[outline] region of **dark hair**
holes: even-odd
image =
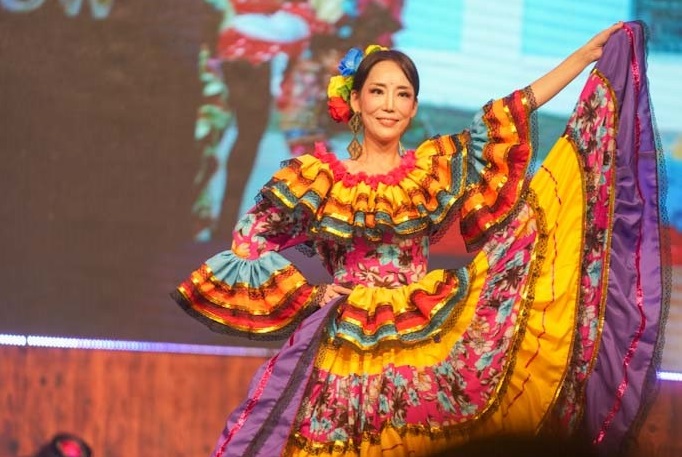
[[[396,63],[401,69],[414,89],[416,98],[419,92],[419,76],[415,65],[411,58],[402,52],[397,50],[380,50],[371,53],[363,58],[354,76],[352,90],[359,91],[361,90],[372,68],[378,63],[384,61],[391,61]]]

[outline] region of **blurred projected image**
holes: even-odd
[[[326,85],[340,57],[349,47],[369,42],[392,46],[391,34],[399,29],[403,0],[373,0],[350,2],[341,0],[284,2],[275,0],[245,1],[206,1],[215,7],[215,14],[220,17],[214,38],[209,37],[199,56],[199,68],[205,102],[199,109],[195,135],[200,145],[202,161],[196,180],[198,195],[193,211],[196,222],[196,240],[229,239],[240,212],[245,187],[252,173],[260,150],[266,159],[276,164],[282,160],[281,150],[292,156],[311,152],[315,142],[326,142],[333,133],[326,110]],[[277,137],[265,132],[269,124],[279,131]]]
[[[59,0],[66,17],[76,17],[80,15],[83,10],[89,9],[93,19],[107,19],[116,0],[88,0],[84,2],[83,0]],[[0,8],[10,12],[21,13],[31,13],[43,7],[47,0],[0,0]]]
[[[535,0],[510,8],[516,15],[500,24],[499,38],[476,31],[477,24],[500,21],[471,6],[465,8],[462,2],[435,2],[427,6],[401,0],[319,1],[286,2],[274,0],[246,1],[204,0],[213,7],[214,21],[207,25],[206,39],[197,59],[204,100],[198,110],[195,133],[201,161],[195,177],[196,197],[193,210],[195,240],[228,239],[238,216],[252,203],[250,199],[283,159],[311,152],[316,142],[344,142],[349,134],[329,119],[326,109],[326,85],[342,53],[354,45],[361,48],[372,43],[400,47],[417,56],[425,80],[431,79],[432,93],[422,97],[422,109],[411,130],[415,145],[441,127],[466,125],[473,110],[489,97],[490,89],[499,94],[509,90],[515,82],[549,64],[571,47],[570,36],[578,38],[616,17],[642,18],[652,24],[650,61],[656,107],[659,114],[662,145],[671,168],[679,167],[680,134],[674,120],[677,116],[663,95],[672,82],[664,70],[680,66],[681,40],[676,19],[681,17],[682,7],[653,1],[610,1],[608,7],[592,8],[589,15],[579,7],[590,2],[555,2],[552,7]],[[550,147],[572,107],[570,94],[541,112],[541,153]],[[569,15],[581,24],[567,37],[558,22]],[[671,224],[679,230],[677,202],[681,199],[670,198]],[[674,180],[675,173],[671,173],[670,196],[682,189]],[[491,72],[500,66],[500,77]]]

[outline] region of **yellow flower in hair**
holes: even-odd
[[[352,77],[346,77],[341,75],[331,76],[327,91],[328,97],[340,96],[346,100],[348,100],[350,92],[352,85]]]
[[[364,53],[364,57],[374,52],[379,51],[383,51],[388,50],[388,48],[377,44],[372,44],[368,46],[367,46]]]

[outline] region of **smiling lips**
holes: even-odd
[[[398,119],[388,118],[376,118],[377,121],[381,124],[388,127],[391,127],[397,124],[399,121]]]

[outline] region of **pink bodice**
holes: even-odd
[[[339,244],[327,241],[323,241],[318,244],[317,248],[329,272],[333,275],[335,283],[350,286],[361,284],[373,287],[395,288],[419,281],[425,274],[427,270],[429,239],[424,235],[416,238],[398,239],[388,239],[382,243],[371,243],[359,237],[354,239],[350,245]]]

